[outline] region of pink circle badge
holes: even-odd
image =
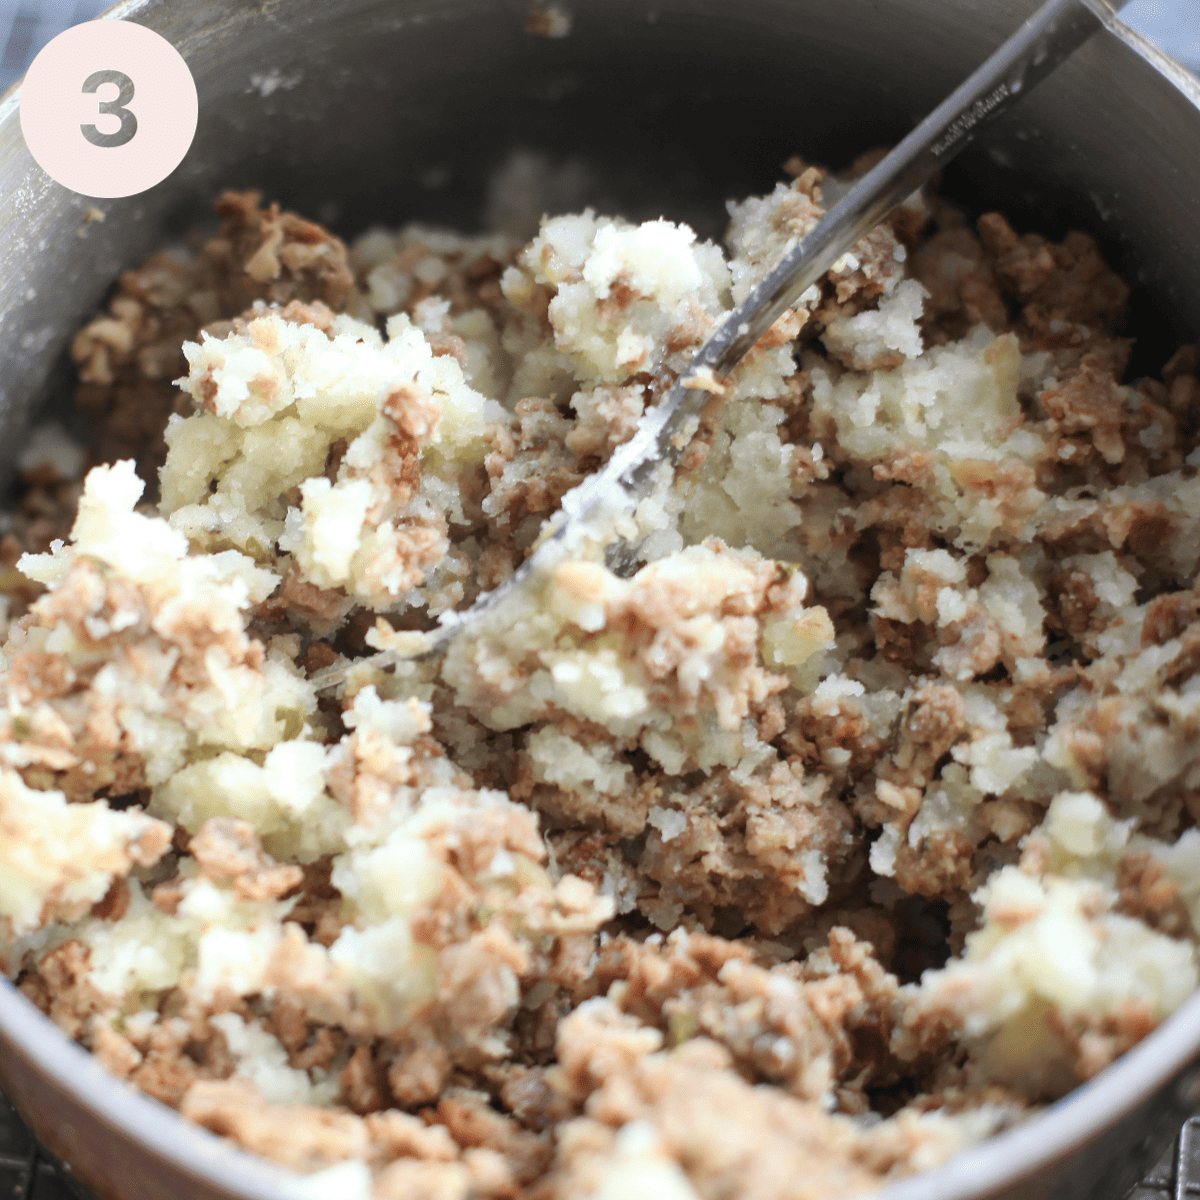
[[[59,184],[86,197],[109,198],[133,196],[159,183],[180,164],[191,144],[197,126],[198,104],[195,83],[183,58],[168,41],[145,27],[131,22],[101,19],[74,26],[51,40],[35,58],[20,89],[20,122],[27,147],[37,163]]]

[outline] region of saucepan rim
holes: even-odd
[[[1200,1068],[1188,1071],[1200,1056],[1200,994],[1198,990],[1154,1032],[1093,1079],[1044,1111],[956,1156],[941,1168],[893,1184],[879,1194],[881,1200],[972,1200],[1027,1179],[1097,1137],[1167,1085],[1178,1088],[1176,1109],[1192,1107],[1200,1100]],[[0,1047],[19,1058],[68,1100],[86,1110],[116,1138],[123,1139],[211,1188],[243,1200],[288,1200],[301,1194],[300,1177],[254,1156],[182,1118],[178,1113],[115,1077],[46,1017],[7,980],[0,978]],[[1200,111],[1200,80],[1123,23],[1115,19],[1101,36],[1113,36],[1145,62]],[[155,0],[122,0],[100,16],[109,19],[134,19]],[[0,126],[18,120],[20,80],[0,98]],[[22,1096],[9,1097],[22,1111]]]

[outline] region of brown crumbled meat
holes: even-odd
[[[213,206],[222,223],[217,235],[203,248],[216,276],[220,307],[232,316],[249,308],[256,299],[282,305],[294,300],[317,301],[340,312],[354,285],[344,244],[318,224],[281,209],[276,202],[262,208],[260,193],[225,191]]]
[[[287,571],[277,595],[268,599],[263,606],[264,616],[272,616],[277,612],[294,622],[302,623],[319,635],[326,635],[340,627],[354,606],[353,600],[341,589],[324,589],[304,579],[294,566]],[[312,643],[316,646],[326,643]]]
[[[1014,535],[1020,532],[1026,519],[1035,514],[1045,499],[1044,494],[1036,487],[1037,478],[1035,470],[1027,464],[1015,459],[1008,459],[997,462],[969,459],[962,459],[951,468],[950,475],[965,493],[991,501],[1000,520],[1001,528]]]
[[[366,1158],[371,1141],[364,1121],[355,1114],[300,1105],[286,1106],[265,1104],[253,1085],[243,1080],[197,1080],[186,1089],[179,1110],[192,1121],[218,1135],[232,1139],[245,1148],[297,1171],[310,1172],[353,1158]]]
[[[516,1183],[529,1183],[544,1173],[553,1155],[552,1141],[548,1136],[523,1129],[516,1121],[492,1108],[487,1094],[449,1088],[432,1114],[433,1120],[446,1127],[457,1144],[464,1148],[485,1148],[496,1152],[505,1159]]]
[[[258,833],[249,822],[233,817],[214,817],[205,821],[189,841],[188,851],[199,865],[201,874],[217,883],[231,882],[235,893],[240,899],[255,901],[279,898],[295,890],[302,880],[304,873],[298,865],[277,863],[263,851]]]
[[[932,544],[931,526],[933,519],[930,502],[924,493],[911,486],[894,485],[870,497],[858,509],[855,522],[859,530],[868,530],[874,535],[879,567],[885,570],[895,570],[902,566],[908,549],[926,548]]]
[[[106,1024],[98,1023],[92,1035],[92,1052],[105,1067],[119,1077],[127,1079],[142,1062],[142,1055],[130,1041]]]
[[[580,419],[564,437],[565,446],[582,459],[593,457],[606,459],[617,446],[629,440],[635,432],[644,407],[642,389],[633,385],[619,388],[599,388],[590,396],[586,418]]]
[[[450,1059],[446,1050],[436,1042],[399,1053],[388,1068],[387,1081],[392,1096],[397,1104],[406,1109],[415,1109],[434,1103],[442,1093],[449,1073]]]
[[[1117,882],[1120,893],[1119,910],[1145,921],[1154,928],[1178,937],[1188,936],[1193,932],[1190,914],[1181,897],[1179,884],[1169,876],[1164,866],[1145,852],[1129,854],[1121,861]]]
[[[835,313],[840,316],[856,308],[865,307],[868,302],[880,296],[902,273],[897,253],[898,241],[888,225],[881,225],[858,242],[852,252],[858,263],[849,273],[837,275],[833,285],[832,294],[817,312],[818,319],[827,322]]]
[[[899,1001],[896,979],[883,971],[869,949],[844,929],[833,929],[826,954],[812,956],[803,967],[793,963],[761,965],[742,943],[678,931],[665,942],[641,944],[625,939],[615,941],[601,953],[600,970],[603,984],[621,983],[616,993],[621,1008],[662,1031],[668,1045],[677,1045],[700,1035],[724,1045],[746,1077],[772,1083],[803,1099],[818,1100],[834,1083],[844,1090],[843,1102],[850,1103],[850,1093],[890,1082],[896,1069],[887,1049]],[[869,1109],[869,1099],[860,1095],[856,1107]]]
[[[635,1023],[607,1013],[597,1000],[580,1009],[560,1027],[559,1057],[574,1086],[587,1089],[587,1116],[565,1126],[549,1194],[563,1198],[591,1191],[621,1149],[614,1132],[632,1122],[649,1125],[658,1157],[683,1169],[693,1188],[707,1200],[726,1195],[768,1200],[857,1194],[875,1189],[879,1180],[864,1164],[863,1138],[850,1126],[827,1117],[818,1106],[794,1099],[778,1089],[751,1087],[732,1067],[731,1057],[721,1046],[699,1037],[670,1052],[658,1051],[658,1042],[634,1041]]]
[[[491,485],[486,512],[499,529],[511,528],[532,515],[542,516],[554,510],[563,495],[582,480],[576,447],[569,439],[570,424],[549,400],[528,396],[515,405],[515,422],[512,430],[498,431],[493,451],[486,457],[485,464]],[[590,451],[593,447],[585,444],[583,450]]]
[[[172,384],[188,371],[181,343],[196,339],[201,328],[232,321],[258,300],[290,307],[288,318],[328,323],[328,312],[343,310],[355,285],[344,244],[321,226],[272,205],[262,208],[260,193],[226,191],[213,206],[221,222],[218,233],[194,252],[162,250],[122,276],[107,311],[94,319],[76,337],[70,350],[80,375],[79,407],[91,416],[100,433],[92,455],[97,463],[133,456],[144,479],[153,488],[166,453],[161,434],[171,413],[189,411],[187,400]]]
[[[979,218],[979,232],[997,276],[1021,304],[1023,322],[1030,335],[1046,346],[1054,343],[1060,325],[1065,323],[1101,333],[1109,332],[1124,312],[1130,288],[1104,264],[1094,240],[1082,232],[1071,232],[1058,246],[1035,234],[1017,235],[1001,214],[991,213]],[[1072,334],[1078,343],[1088,335]]]
[[[363,1114],[379,1111],[388,1108],[390,1099],[387,1072],[373,1046],[363,1042],[355,1048],[339,1076],[343,1101],[353,1111]]]
[[[72,939],[43,957],[36,968],[26,973],[20,984],[22,992],[70,1036],[80,1037],[96,1014],[108,1015],[112,1008],[112,1001],[97,990],[87,977],[90,954],[87,947]]]
[[[998,333],[1010,327],[1009,313],[992,265],[979,238],[968,228],[962,227],[939,231],[923,242],[910,259],[909,270],[925,287],[930,294],[924,309],[924,326],[927,338],[934,344],[942,344],[962,336],[970,329],[982,322]]]
[[[160,1019],[148,1033],[135,1042],[143,1058],[129,1076],[131,1082],[163,1103],[179,1109],[192,1087],[198,1082],[224,1080],[232,1074],[237,1060],[230,1052],[225,1037],[218,1028],[209,1024],[203,1011],[192,1010]]]
[[[1200,617],[1200,594],[1195,587],[1186,591],[1163,593],[1148,603],[1142,634],[1142,645],[1161,645],[1184,634]]]
[[[127,912],[130,904],[131,894],[128,880],[123,877],[116,877],[102,899],[91,908],[91,915],[104,921],[119,921]]]
[[[1044,391],[1038,398],[1051,420],[1050,429],[1063,440],[1057,455],[1076,465],[1087,460],[1088,450],[1079,436],[1084,434],[1103,461],[1111,465],[1119,464],[1125,456],[1126,441],[1122,429],[1123,407],[1112,374],[1086,356],[1081,364],[1059,384]],[[1065,445],[1072,448],[1069,457],[1065,451]]]
[[[638,869],[658,885],[661,904],[685,905],[705,927],[716,928],[732,917],[735,927],[752,926],[770,934],[780,934],[808,915],[814,906],[805,863],[815,858],[821,865],[824,887],[836,887],[845,879],[853,879],[862,864],[852,840],[853,818],[844,803],[827,795],[823,779],[808,779],[799,763],[777,763],[766,778],[743,783],[719,771],[691,794],[672,797],[687,820],[686,831],[668,840],[659,829],[649,828]]]
[[[55,590],[38,599],[10,635],[6,650],[9,668],[0,681],[0,690],[11,699],[7,715],[0,722],[10,745],[21,745],[16,767],[31,786],[56,787],[73,799],[127,795],[145,785],[145,747],[121,724],[121,693],[91,686],[106,654],[116,656],[130,685],[151,686],[160,693],[164,712],[184,713],[195,698],[192,690],[212,681],[212,673],[232,668],[247,682],[263,668],[263,646],[232,623],[213,628],[215,611],[167,592],[141,588],[105,570],[97,560],[80,558]],[[88,670],[74,670],[36,647],[57,626],[96,653]]]
[[[315,939],[327,945],[332,943],[345,923],[341,915],[341,895],[332,882],[332,859],[326,856],[302,866],[298,892],[288,914],[291,921],[306,928]]]
[[[902,723],[897,750],[880,773],[880,777],[897,786],[925,787],[933,777],[935,769],[942,757],[966,730],[966,712],[960,692],[949,684],[924,684],[913,696],[912,707]]]

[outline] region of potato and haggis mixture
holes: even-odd
[[[88,455],[55,427],[39,427],[20,460],[26,490],[0,547],[8,606],[0,691],[0,965],[34,1003],[117,1075],[211,1131],[344,1195],[401,1200],[807,1200],[855,1195],[939,1163],[1090,1079],[1160,1023],[1196,988],[1200,914],[1200,388],[1195,350],[1179,350],[1156,378],[1127,382],[1126,287],[1079,232],[1057,244],[986,214],[975,225],[935,195],[916,195],[803,296],[711,398],[675,479],[640,505],[641,566],[625,578],[596,561],[564,561],[438,657],[351,666],[347,683],[318,688],[322,673],[408,642],[513,573],[566,492],[603,464],[675,380],[708,332],[821,214],[826,173],[793,160],[791,183],[732,205],[724,249],[665,219],[635,225],[591,213],[546,218],[530,243],[415,226],[342,241],[251,193],[222,195],[217,236],[133,269],[72,347],[97,437]]]

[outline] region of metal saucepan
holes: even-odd
[[[517,146],[546,154],[574,190],[562,203],[691,221],[705,237],[721,232],[725,197],[770,189],[790,154],[842,166],[863,150],[897,140],[1034,8],[1034,0],[563,0],[573,19],[570,36],[552,41],[526,33],[527,0],[126,0],[110,14],[148,25],[176,45],[193,71],[201,102],[197,138],[180,168],[164,183],[132,199],[92,202],[55,185],[32,163],[21,140],[15,90],[0,101],[0,441],[8,463],[30,413],[70,397],[65,348],[120,272],[203,217],[221,188],[250,186],[349,235],[376,221],[396,225],[414,217],[473,229],[481,223],[489,175]],[[1040,232],[1090,229],[1138,289],[1133,318],[1142,340],[1133,370],[1151,371],[1200,327],[1200,85],[1132,33],[1104,32],[1093,40],[964,159],[953,189],[973,208],[997,208]],[[284,1200],[291,1176],[236,1151],[113,1078],[0,980],[0,1081],[36,1134],[105,1200]],[[1200,1100],[1200,999],[1199,994],[1142,1045],[1056,1106],[932,1173],[890,1188],[885,1200],[1093,1200],[1122,1194]],[[93,205],[107,216],[76,237]]]

